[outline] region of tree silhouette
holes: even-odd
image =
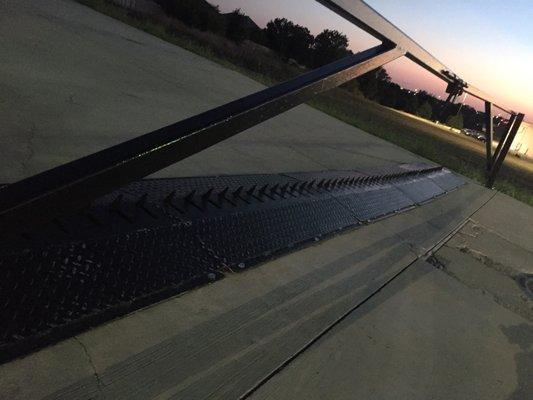
[[[192,0],[156,0],[157,3],[164,9],[166,13],[179,19],[187,25],[191,26],[204,31],[208,30],[219,33],[223,33],[224,29],[224,23],[219,11],[218,6],[214,6],[206,1]]]
[[[351,53],[347,36],[338,31],[326,29],[314,38],[307,27],[298,25],[285,18],[276,18],[268,23],[265,29],[260,29],[255,22],[239,10],[223,15],[217,7],[204,0],[153,0],[161,5],[168,14],[179,19],[188,25],[203,30],[210,30],[220,34],[225,33],[226,37],[239,44],[247,39],[268,47],[277,53],[285,60],[295,59],[299,64],[314,68],[330,63]],[[380,67],[342,86],[344,90],[356,95],[362,95],[383,105],[419,115],[426,119],[434,118],[446,122],[450,125],[459,128],[465,127],[475,129],[482,129],[484,122],[484,114],[467,105],[451,104],[437,98],[432,94],[422,91],[416,94],[391,81],[387,71]],[[267,69],[251,57],[248,61],[247,68],[266,74],[273,74],[272,68]]]
[[[381,81],[383,82],[376,81],[376,85],[378,86],[378,97],[379,103],[388,107],[398,108],[397,103],[398,105],[398,98],[402,95],[402,91],[399,85],[395,83],[387,81]]]
[[[305,65],[310,65],[311,61],[311,52],[314,41],[314,37],[307,28],[301,26],[293,23],[285,18],[276,18],[268,23],[265,29],[266,40],[269,47],[280,54],[287,59],[291,58]]]
[[[420,117],[427,119],[430,119],[433,111],[431,105],[427,102],[425,102],[418,108],[417,113]]]
[[[239,44],[243,42],[248,37],[248,31],[246,27],[246,16],[239,10],[241,9],[237,9],[228,15],[226,30],[226,36],[231,40]]]
[[[455,115],[453,115],[448,118],[446,122],[449,126],[459,129],[462,129],[463,127],[463,117],[461,113]]]
[[[335,30],[326,29],[316,36],[313,46],[313,63],[315,67],[318,67],[330,63],[343,57],[349,54],[348,48],[348,40],[347,36]]]
[[[359,82],[361,90],[367,98],[374,100],[378,100],[382,92],[386,90],[387,92],[384,98],[386,105],[394,107],[396,103],[396,94],[392,94],[393,91],[397,91],[395,87],[389,85],[390,81],[390,77],[384,68],[380,67],[364,74],[357,79]]]
[[[402,110],[413,114],[416,112],[419,106],[418,103],[416,96],[412,94],[402,90],[403,94],[403,95],[398,98],[397,107]]]

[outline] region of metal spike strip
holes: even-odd
[[[206,210],[205,204],[196,204],[198,203],[193,200],[196,196],[197,190],[193,190],[183,198],[185,204],[189,205],[202,212]],[[201,196],[200,197],[201,200],[205,194]]]
[[[235,179],[236,185],[202,185],[200,177],[192,190],[183,190],[171,179],[167,190],[157,196],[152,191],[151,181],[142,181],[137,184],[142,189],[136,197],[123,191],[109,196],[108,203],[102,202],[83,210],[80,215],[66,218],[67,229],[62,229],[61,239],[71,238],[66,241],[39,243],[37,239],[46,233],[28,233],[33,239],[19,248],[0,247],[0,266],[4,273],[0,289],[7,301],[0,303],[1,320],[9,323],[0,325],[0,357],[28,349],[35,337],[48,338],[74,333],[82,327],[91,325],[194,286],[217,279],[228,269],[237,269],[237,265],[249,266],[303,244],[332,234],[364,221],[371,221],[399,211],[452,190],[461,184],[461,180],[448,171],[434,168],[362,176],[358,174],[321,175],[293,181],[263,177],[256,179]],[[98,227],[85,233],[75,227],[76,219],[94,222]],[[155,213],[160,218],[142,218],[146,211]],[[121,216],[109,224],[110,211]],[[39,279],[41,273],[46,273],[47,279]],[[159,203],[153,203],[155,197],[161,199]]]
[[[140,208],[153,218],[157,218],[158,217],[156,213],[151,209],[147,200],[148,200],[148,195],[149,194],[145,193],[139,199],[136,204]]]
[[[165,196],[164,203],[168,205],[181,214],[183,214],[186,212],[185,211],[177,206],[175,202],[176,194],[176,190],[172,190],[166,197]]]
[[[225,201],[232,205],[232,206],[237,207],[237,204],[232,200],[225,195],[228,193],[229,187],[225,187],[223,190],[218,193],[218,197],[221,204],[223,200],[224,201]]]
[[[124,209],[123,195],[121,194],[120,193],[110,205],[110,211],[115,213],[129,222],[133,222],[133,217],[128,214]]]

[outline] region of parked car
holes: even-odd
[[[481,141],[482,142],[486,142],[486,135],[483,133],[479,132],[478,131],[474,137],[476,138],[476,139]]]
[[[465,128],[461,130],[461,133],[465,134],[467,136],[472,137],[483,142],[487,141],[486,140],[486,138],[485,133],[481,132],[471,129],[467,128]]]
[[[475,131],[471,129],[465,128],[463,129],[461,129],[461,133],[465,134],[467,136],[473,136],[475,135]]]

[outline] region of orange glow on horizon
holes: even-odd
[[[406,33],[468,83],[484,91],[503,107],[526,114],[526,120],[533,123],[533,80],[531,76],[533,60],[531,12],[533,8],[525,2],[510,2],[504,4],[496,1],[476,0],[451,0],[432,2],[425,0],[405,0],[398,2],[387,0],[366,0],[371,6]],[[267,2],[260,0],[208,0],[219,5],[224,13],[240,8],[263,28],[270,19],[284,17],[310,29],[314,36],[324,29],[335,29],[347,35],[350,41],[350,49],[355,52],[377,45],[379,41],[314,0],[271,0]],[[440,96],[444,95],[445,84],[435,76],[409,60],[403,59],[384,66],[394,82],[410,89],[418,88]],[[466,103],[478,106],[479,101],[467,95]],[[512,24],[506,23],[512,15]]]

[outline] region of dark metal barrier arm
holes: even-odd
[[[293,79],[242,98],[176,123],[17,182],[0,189],[0,237],[3,231],[10,234],[23,232],[27,227],[47,222],[59,216],[77,211],[95,199],[117,188],[146,176],[186,158],[307,101],[318,94],[338,86],[404,55],[403,51],[389,44],[382,44],[311,71]]]
[[[380,40],[383,44],[309,72],[299,77],[229,103],[206,112],[66,164],[0,189],[0,235],[6,230],[22,231],[29,225],[45,222],[58,216],[81,208],[96,198],[132,181],[139,179],[179,161],[300,104],[317,94],[340,85],[358,76],[404,55],[448,83],[461,83],[464,91],[509,113],[483,92],[461,80],[448,68],[393,24],[361,0],[316,0]],[[488,181],[492,184],[516,133],[514,123],[507,139],[501,141],[491,159],[491,170]]]

